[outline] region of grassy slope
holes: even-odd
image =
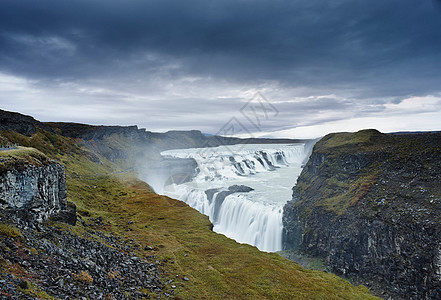
[[[436,222],[440,221],[439,208],[441,183],[437,179],[441,165],[439,158],[441,154],[441,134],[387,135],[374,130],[363,130],[356,133],[341,133],[329,134],[317,143],[314,150],[314,155],[323,155],[327,161],[318,167],[317,173],[311,172],[303,174],[299,179],[297,189],[300,195],[306,195],[301,199],[308,199],[309,203],[296,202],[296,206],[302,206],[304,213],[311,213],[314,207],[320,207],[338,216],[344,214],[348,207],[354,207],[363,202],[363,211],[368,216],[381,215],[381,219],[394,220],[402,218],[410,218],[412,222],[424,222],[426,218]],[[353,157],[357,161],[365,161],[366,165],[359,170],[348,171],[348,165],[355,164]],[[418,210],[427,212],[418,216]]]
[[[36,149],[32,148],[24,147],[20,147],[16,149],[4,150],[0,151],[0,172],[7,170],[14,169],[19,169],[23,168],[27,165],[31,164],[32,165],[41,166],[50,163],[50,160],[41,152]]]
[[[313,206],[321,207],[327,211],[340,215],[344,214],[347,208],[356,205],[369,191],[376,182],[377,176],[381,169],[375,168],[368,168],[359,173],[355,176],[356,171],[350,171],[345,168],[345,164],[356,164],[358,160],[371,159],[371,157],[385,150],[391,144],[385,135],[375,130],[363,130],[356,133],[336,133],[330,134],[321,139],[314,147],[314,155],[323,155],[326,159],[326,163],[318,166],[321,176],[318,176],[313,172],[306,173],[305,170],[297,183],[297,190],[300,195],[307,193],[311,186],[315,186],[314,193],[303,198],[311,202],[306,205],[305,213],[311,213]],[[300,206],[304,204],[299,201],[296,205]]]
[[[68,189],[68,198],[77,205],[79,215],[86,223],[93,224],[96,217],[102,217],[106,226],[84,227],[79,224],[71,229],[80,233],[90,228],[108,231],[121,235],[126,239],[135,239],[140,245],[140,255],[157,255],[157,259],[165,261],[163,267],[176,286],[176,294],[184,298],[192,297],[198,299],[374,299],[364,286],[355,287],[334,275],[316,271],[306,270],[276,254],[259,252],[255,247],[239,244],[224,236],[211,231],[211,225],[208,219],[182,202],[154,194],[146,184],[138,180],[131,173],[110,174],[110,170],[118,171],[118,166],[102,157],[99,164],[90,160],[91,153],[79,148],[75,141],[48,133],[40,132],[30,138],[14,133],[4,133],[3,136],[22,145],[33,146],[44,152],[50,157],[62,162],[66,166]],[[143,250],[145,246],[151,246],[155,250]],[[191,280],[183,281],[184,276]]]

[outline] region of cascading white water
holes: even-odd
[[[244,145],[224,146],[212,148],[199,148],[172,150],[164,151],[161,155],[182,158],[194,158],[198,164],[199,174],[190,182],[182,184],[172,184],[164,187],[164,194],[183,201],[204,214],[208,215],[214,226],[214,231],[221,233],[239,242],[254,245],[263,251],[271,252],[281,250],[282,246],[282,217],[284,204],[291,199],[292,189],[301,171],[302,164],[308,154],[304,144],[293,144],[289,145]],[[254,190],[248,192],[240,191],[229,191],[229,187],[238,185],[252,188]]]
[[[216,225],[215,231],[220,232],[231,238],[239,242],[255,245],[261,250],[270,251],[276,251],[281,249],[282,243],[282,232],[283,228],[282,221],[282,207],[273,207],[254,202],[248,199],[246,194],[233,194],[227,196],[219,212],[219,221]]]

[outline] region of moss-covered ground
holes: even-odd
[[[21,169],[28,165],[34,165],[39,166],[44,165],[50,162],[47,156],[38,150],[34,148],[24,147],[19,147],[15,149],[4,150],[0,151],[0,173],[6,170],[17,169]]]

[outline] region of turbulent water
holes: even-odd
[[[190,182],[182,184],[171,184],[164,187],[163,194],[183,201],[209,217],[214,226],[214,231],[225,235],[239,242],[253,245],[264,251],[277,251],[282,249],[282,216],[284,204],[291,199],[293,186],[309,153],[304,144],[291,144],[289,145],[244,145],[224,146],[212,148],[202,148],[171,150],[162,152],[163,156],[183,158],[194,158],[198,165],[197,176]],[[248,192],[235,190],[233,186],[245,186],[254,189]]]

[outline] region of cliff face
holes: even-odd
[[[41,221],[46,219],[53,214],[58,213],[67,209],[67,200],[65,170],[61,164],[49,160],[40,154],[31,150],[24,150],[11,150],[6,152],[12,152],[10,156],[3,154],[0,157],[0,162],[3,166],[0,176],[0,208],[16,211],[23,216]]]
[[[293,200],[286,205],[284,210],[285,248],[296,248],[306,254],[322,258],[332,271],[368,285],[383,297],[410,299],[441,299],[441,219],[441,166],[439,159],[441,152],[441,134],[395,135],[384,135],[376,131],[370,130],[351,134],[333,134],[327,136],[317,143],[310,158],[293,190]]]
[[[34,118],[17,113],[0,110],[0,130],[13,130],[24,135],[29,136],[37,131],[35,126],[38,122]]]

